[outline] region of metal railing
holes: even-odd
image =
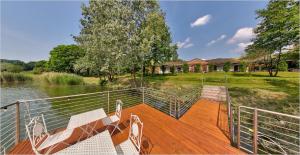
[[[299,129],[300,125],[300,117],[281,113],[260,109],[243,106],[239,106],[238,111],[238,118],[237,145],[238,147],[247,151],[250,153],[269,154],[300,154],[300,146],[299,141],[300,133]]]
[[[100,108],[104,109],[107,114],[115,111],[115,101],[118,99],[123,100],[123,109],[144,103],[162,112],[175,118],[181,117],[199,96],[200,92],[196,91],[191,92],[199,94],[190,94],[185,98],[178,97],[174,94],[154,89],[141,87],[141,88],[124,89],[120,90],[108,91],[74,95],[57,97],[45,98],[29,100],[20,100],[14,103],[0,107],[0,145],[1,148],[0,152],[8,151],[21,141],[27,139],[27,135],[25,129],[25,123],[29,122],[30,118],[42,114],[44,115],[48,131],[54,132],[58,129],[61,129],[66,127],[71,116],[77,114]]]

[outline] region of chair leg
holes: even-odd
[[[122,133],[124,132],[118,127],[120,126],[113,124],[112,124],[110,125],[114,126],[114,128],[111,134],[112,135],[116,128],[117,129]]]

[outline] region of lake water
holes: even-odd
[[[80,94],[93,92],[104,91],[106,88],[98,86],[99,85],[71,85],[73,86],[65,85],[41,85],[32,83],[29,83],[25,84],[19,84],[1,85],[0,92],[1,90],[1,96],[0,105],[3,106],[12,103],[16,102],[18,100],[33,99],[49,97],[61,96],[77,94]]]

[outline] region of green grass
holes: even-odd
[[[202,85],[202,79],[204,76],[204,85],[225,85],[225,74],[227,77],[228,85],[231,97],[234,105],[243,105],[271,110],[286,113],[297,115],[299,114],[299,72],[280,72],[278,77],[269,77],[267,72],[245,73],[235,73],[213,72],[204,74],[198,73],[189,73],[173,75],[165,75],[149,76],[145,77],[145,81],[148,81],[147,84],[154,87],[165,90],[172,91],[178,94],[183,94],[187,92],[191,89]]]
[[[4,72],[3,73],[2,71],[0,76],[1,84],[8,83],[20,82],[31,81],[32,79],[33,78],[25,74],[21,73]]]
[[[50,84],[59,85],[77,85],[84,84],[84,81],[82,77],[74,74],[65,73],[61,73],[50,72],[46,73],[42,73],[44,74],[40,75],[41,79],[43,79],[46,83]]]

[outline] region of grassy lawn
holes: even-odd
[[[203,77],[205,85],[225,85],[225,74],[227,77],[228,85],[231,97],[234,105],[243,105],[271,110],[286,113],[297,115],[299,114],[299,73],[295,72],[280,72],[278,77],[269,77],[267,72],[258,72],[249,74],[247,73],[228,73],[226,74],[222,72],[214,72],[205,74],[197,73],[189,73],[173,75],[167,75],[149,76],[145,77],[145,81],[149,81],[146,83],[150,86],[169,91],[172,91],[181,94],[189,91],[189,89],[201,86]]]

